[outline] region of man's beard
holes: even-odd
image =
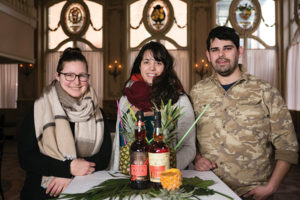
[[[222,58],[220,58],[216,60],[217,63],[219,59],[223,59],[227,61],[229,65],[228,69],[227,69],[224,71],[216,69],[215,70],[218,74],[224,77],[227,77],[231,75],[235,70],[238,66],[237,61],[232,64],[234,64],[232,68],[230,65],[230,60],[228,59]]]

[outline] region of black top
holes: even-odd
[[[235,80],[235,82],[225,85],[221,85],[225,90],[226,91],[237,82]]]
[[[70,173],[70,160],[63,161],[52,158],[41,153],[39,149],[38,144],[36,137],[34,123],[34,114],[33,107],[25,118],[21,126],[19,135],[18,140],[18,151],[19,161],[21,166],[26,172],[26,177],[20,198],[22,200],[41,200],[50,198],[51,197],[45,194],[45,189],[41,187],[41,182],[42,176],[51,176],[69,178],[73,176]],[[102,109],[101,110],[104,121],[104,136],[102,145],[98,153],[90,157],[83,158],[88,161],[96,163],[95,171],[103,170],[107,168],[110,160],[111,153],[112,147],[110,133],[108,127],[107,121],[104,113]],[[73,134],[74,132],[74,123],[70,122],[70,124]]]

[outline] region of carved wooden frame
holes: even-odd
[[[162,35],[168,32],[171,28],[174,22],[174,11],[172,6],[169,0],[149,0],[144,7],[143,14],[143,23],[147,31],[152,35],[158,35],[156,34]],[[149,14],[150,10],[152,7],[151,5],[156,2],[162,2],[166,8],[169,12],[168,18],[166,22],[166,24],[163,29],[157,30],[152,27],[149,23],[150,23],[149,20],[150,16],[148,16],[148,12]]]
[[[84,0],[73,0],[71,1],[67,1],[65,5],[63,7],[61,12],[60,21],[64,33],[72,39],[77,39],[83,36],[86,32],[89,26],[90,22],[90,15],[88,7],[83,1]],[[69,31],[68,26],[66,23],[66,13],[68,9],[72,4],[80,4],[80,5],[83,9],[85,13],[85,20],[80,31],[76,33]]]
[[[262,17],[260,3],[259,4],[258,0],[248,0],[248,2],[251,2],[254,6],[256,10],[255,9],[255,14],[253,22],[253,25],[249,28],[245,28],[241,27],[236,18],[236,10],[238,9],[239,3],[243,0],[233,0],[230,6],[229,13],[229,19],[233,28],[239,33],[245,36],[250,35],[254,32],[256,31],[260,24],[261,18]]]

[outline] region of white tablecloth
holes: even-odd
[[[110,175],[109,175],[107,171],[98,171],[93,174],[85,176],[79,176],[74,178],[70,184],[63,193],[81,193],[85,192],[93,187],[106,180],[114,178]],[[193,177],[197,176],[204,180],[214,180],[215,184],[209,187],[211,189],[215,189],[214,190],[225,194],[231,197],[235,200],[240,200],[239,196],[236,194],[223,182],[212,172],[210,171],[202,172],[191,170],[183,170],[182,173],[183,177]],[[213,194],[215,195],[201,196],[200,195],[201,200],[228,200],[228,198],[226,198],[218,194]],[[113,173],[115,172],[110,172]]]

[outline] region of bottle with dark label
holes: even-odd
[[[132,144],[130,148],[130,165],[131,183],[131,187],[135,189],[145,189],[149,187],[149,178],[148,161],[149,163],[148,156],[149,146],[146,140],[145,139],[146,135],[146,131],[145,126],[143,120],[143,112],[139,110],[136,114],[137,119],[135,133],[135,140]]]
[[[153,187],[157,189],[161,188],[161,183],[160,181],[161,173],[166,170],[170,168],[170,164],[169,160],[170,154],[168,146],[163,142],[163,134],[161,131],[161,113],[159,112],[154,112],[154,125],[153,142],[151,146],[150,144],[149,154],[148,152],[149,158],[149,168],[150,182],[152,183]]]

